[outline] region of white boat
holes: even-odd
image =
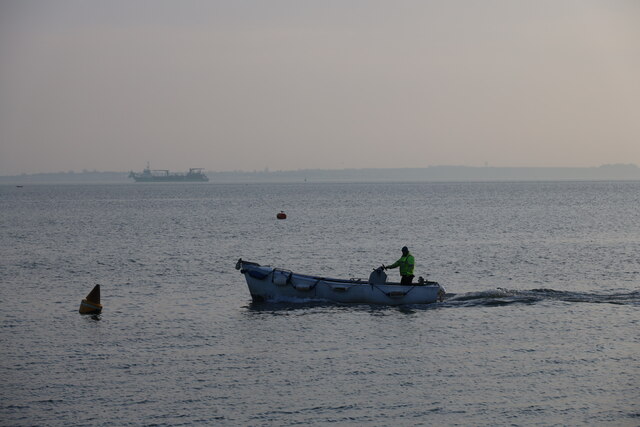
[[[417,283],[409,286],[386,282],[387,276],[381,267],[373,271],[368,280],[354,279],[339,279],[293,273],[287,270],[265,266],[239,259],[235,267],[245,276],[252,299],[257,302],[268,301],[284,301],[288,302],[309,301],[325,301],[343,303],[350,303],[396,305],[433,303],[444,298],[445,291],[443,287],[436,282],[421,280]]]

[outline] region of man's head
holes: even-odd
[[[405,245],[402,249],[402,252],[405,257],[409,252],[408,248]]]

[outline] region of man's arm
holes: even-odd
[[[397,261],[390,265],[387,265],[386,268],[389,269],[397,268],[400,264],[400,260]]]

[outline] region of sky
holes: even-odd
[[[141,170],[149,161],[152,168],[182,171],[194,166],[213,171],[424,167],[436,165],[585,167],[616,163],[640,163],[640,1],[605,0],[446,0],[442,1],[368,0],[109,0],[0,0],[0,175],[90,170],[111,171]]]

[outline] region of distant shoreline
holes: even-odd
[[[313,169],[286,171],[237,171],[221,172],[209,171],[205,172],[211,183],[289,183],[312,182],[471,182],[494,181],[609,181],[640,180],[640,168],[634,164],[616,164],[582,168],[546,167],[483,167],[461,166],[431,166],[423,168],[377,168],[355,169]],[[0,184],[73,183],[133,183],[128,172],[114,172],[85,171],[81,172],[70,172],[25,174],[9,176],[0,176]]]

